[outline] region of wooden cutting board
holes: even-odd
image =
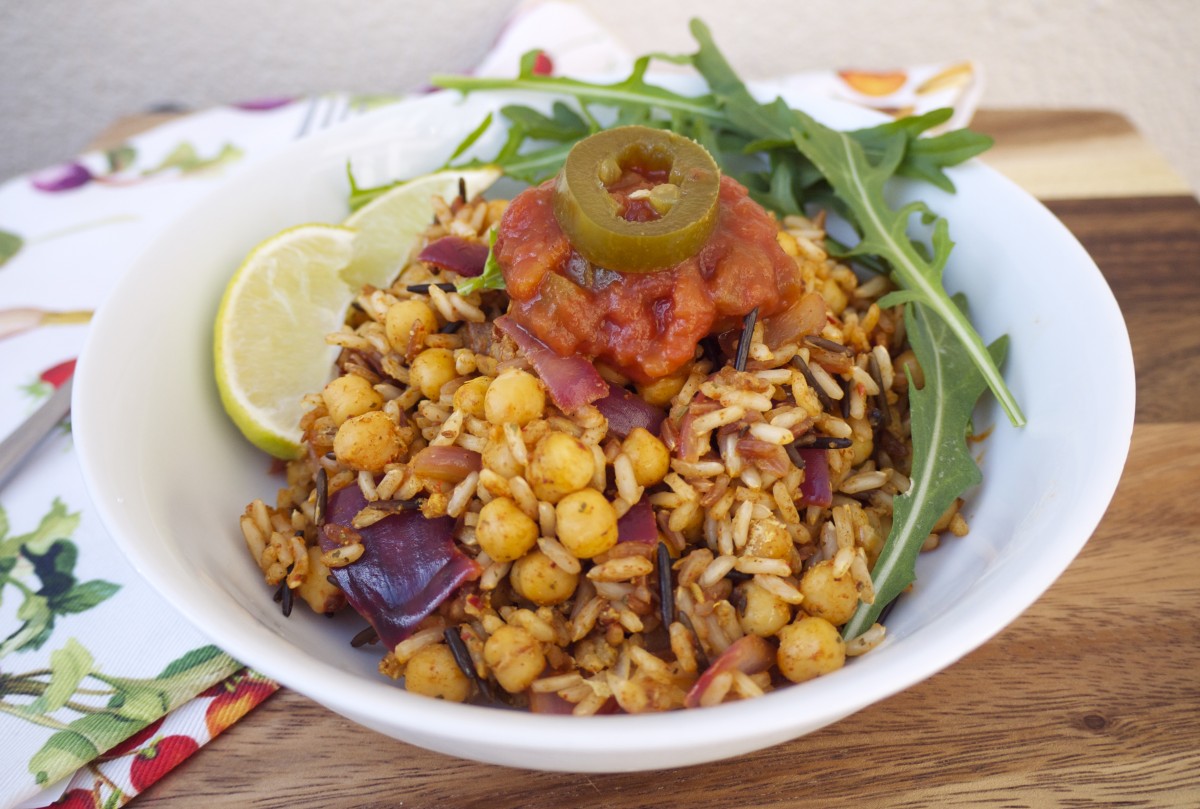
[[[1090,251],[1116,294],[1129,326],[1138,378],[1136,421],[1130,459],[1110,509],[1086,548],[1055,585],[1012,626],[955,665],[918,686],[800,740],[720,763],[648,773],[596,775],[529,772],[467,762],[416,748],[370,732],[284,689],[136,800],[138,807],[203,804],[208,807],[488,807],[967,806],[1026,807],[1076,805],[1200,806],[1200,203],[1124,117],[1096,111],[984,111],[974,125],[998,139],[986,160],[1045,202]],[[1105,396],[1106,381],[1101,367],[1090,390],[1061,395]],[[143,121],[126,121],[108,136],[126,135]],[[1069,361],[1071,346],[1056,346]]]

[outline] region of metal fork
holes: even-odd
[[[4,487],[24,461],[62,419],[66,417],[70,410],[73,377],[67,379],[52,395],[9,436],[0,445],[0,488]]]
[[[322,94],[309,97],[302,122],[294,137],[298,140],[347,120],[366,111],[366,104],[364,100],[351,95],[335,94]]]

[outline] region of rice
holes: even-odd
[[[892,499],[910,488],[907,455],[887,450],[909,447],[906,376],[911,367],[899,309],[882,309],[874,302],[892,287],[884,278],[860,281],[823,250],[822,220],[786,216],[778,239],[809,288],[827,292],[830,309],[821,333],[769,347],[761,321],[749,337],[747,370],[718,366],[700,347],[661,404],[666,418],[657,440],[667,453],[661,468],[590,404],[568,413],[553,405],[526,354],[486,326],[504,312],[506,298],[495,293],[464,295],[435,286],[455,276],[413,261],[391,288],[365,291],[346,326],[326,339],[341,349],[337,372],[366,379],[402,450],[377,469],[354,468],[334,448],[341,429],[321,391],[305,397],[304,457],[288,464],[288,484],[274,506],[252,500],[238,522],[247,548],[269,584],[296,588],[315,609],[340,609],[347,599],[338,584],[369,551],[371,531],[399,510],[419,508],[425,517],[445,517],[454,551],[474,566],[472,576],[387,652],[382,669],[399,678],[414,655],[455,631],[470,656],[469,674],[504,702],[523,708],[544,699],[562,700],[575,715],[591,715],[617,705],[625,711],[662,710],[756,697],[782,682],[773,658],[783,627],[817,613],[823,595],[810,572],[822,564],[865,605],[876,600],[870,571],[892,518]],[[439,200],[429,238],[450,233],[483,242],[504,204]],[[816,505],[801,492],[806,474],[791,444],[827,447],[832,505]],[[513,405],[533,408],[528,419],[495,421],[484,403],[501,374],[532,381]],[[329,495],[355,486],[367,504],[346,527],[327,524],[314,482],[320,469]],[[733,668],[701,681],[705,668],[736,643],[741,653],[771,656],[758,675]],[[417,323],[401,335],[390,332],[389,311],[418,303],[440,324],[461,324],[446,334]],[[446,351],[445,380],[433,398],[422,393],[417,358],[429,350]],[[560,467],[538,460],[551,433],[578,441],[570,462]],[[504,667],[517,660],[538,669],[522,688],[510,693],[500,686]],[[943,531],[960,537],[969,529],[957,503],[944,516],[925,548],[936,547]],[[507,626],[531,642],[503,658],[486,652]],[[864,654],[884,641],[885,630],[878,624],[846,645],[846,655]],[[577,528],[581,504],[605,514],[595,549],[586,545],[592,523]],[[643,519],[647,508],[653,521],[651,536],[625,541],[626,520]],[[449,468],[419,466],[414,459],[431,450],[450,453]],[[598,368],[612,384],[635,387],[617,370]],[[495,525],[490,513],[517,514]],[[603,505],[578,499],[586,491]]]

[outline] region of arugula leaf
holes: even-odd
[[[498,228],[493,227],[489,233],[489,252],[485,262],[483,272],[478,276],[465,279],[457,284],[456,291],[461,295],[466,295],[481,290],[505,289],[505,280],[498,262],[495,258],[494,249],[498,234]]]
[[[884,608],[915,580],[915,561],[934,524],[959,494],[981,482],[981,474],[970,453],[966,438],[973,408],[988,385],[963,346],[952,338],[946,321],[927,312],[922,306],[908,306],[904,315],[910,343],[920,358],[925,384],[919,390],[910,382],[910,404],[913,451],[910,489],[894,500],[893,527],[871,573],[876,594],[874,605],[861,604],[843,630],[844,638],[853,638],[870,628]],[[1001,363],[1007,348],[1007,337],[1001,337],[988,348],[993,362]],[[956,296],[953,304],[965,315],[966,297]]]
[[[949,328],[949,336],[964,348],[1015,426],[1025,424],[1024,415],[979,336],[966,316],[954,305],[942,284],[942,274],[952,246],[946,220],[933,215],[923,203],[912,203],[896,211],[889,207],[884,196],[885,185],[899,164],[904,143],[899,140],[891,140],[878,163],[872,164],[866,157],[860,144],[845,134],[824,126],[802,112],[792,111],[800,126],[792,130],[795,144],[827,177],[835,193],[853,213],[862,238],[849,255],[867,254],[886,258],[902,288],[879,301],[881,308],[904,302],[919,302],[940,317]],[[931,258],[924,257],[907,234],[909,219],[915,213],[924,214],[933,227]],[[917,352],[918,359],[923,362],[928,359]]]

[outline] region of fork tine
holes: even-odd
[[[315,95],[309,98],[304,117],[299,128],[294,137],[296,139],[302,138],[309,134],[310,129],[316,117],[316,111],[321,102],[321,96]]]
[[[367,106],[364,99],[344,94],[323,94],[310,97],[301,125],[294,138],[300,139],[366,112]]]
[[[340,104],[340,98],[338,95],[328,96],[328,103],[321,121],[320,129],[326,129],[338,120],[337,111]]]

